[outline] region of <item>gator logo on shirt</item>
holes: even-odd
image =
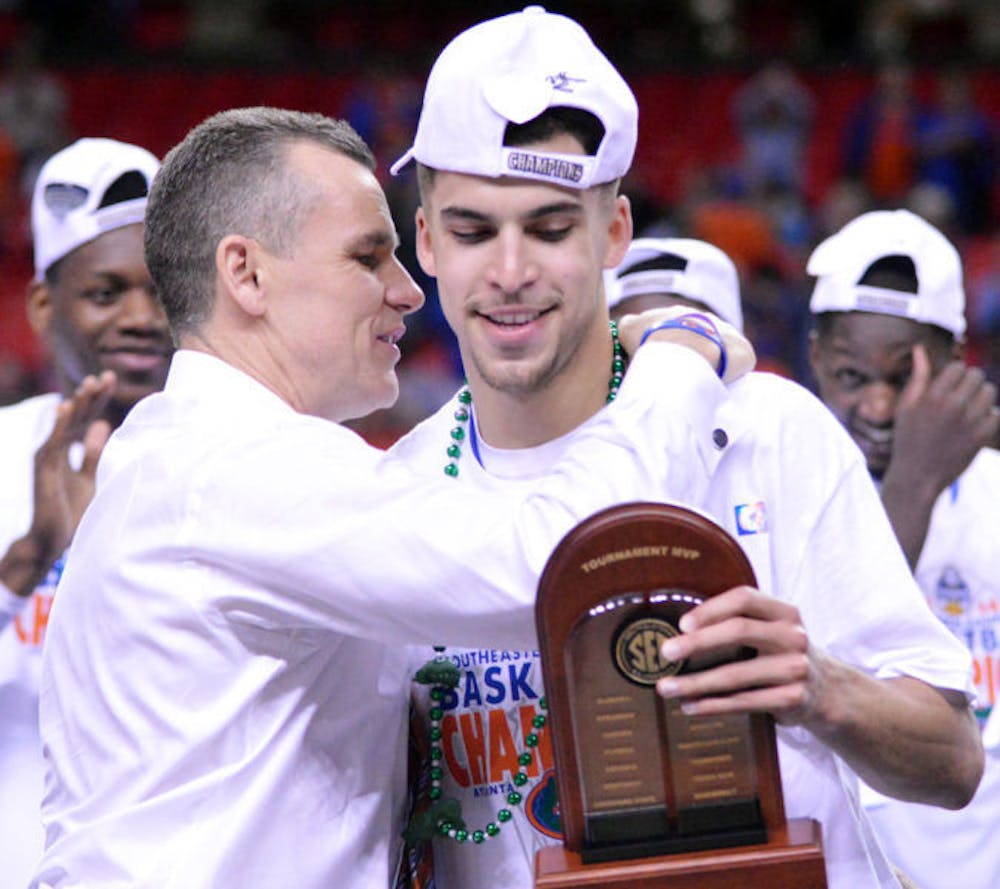
[[[554,769],[549,768],[541,777],[524,802],[524,810],[529,823],[542,834],[553,839],[563,839],[559,804],[557,796],[557,789]]]
[[[740,536],[759,534],[768,531],[768,526],[766,506],[765,501],[756,501],[735,506],[735,518],[737,531]]]
[[[935,611],[939,614],[958,617],[968,612],[972,601],[971,592],[968,585],[955,567],[949,565],[944,567],[935,587],[936,606]]]

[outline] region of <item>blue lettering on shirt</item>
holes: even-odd
[[[482,706],[482,698],[475,675],[472,671],[467,671],[466,675],[465,692],[463,700],[463,707],[478,706]]]
[[[456,708],[458,704],[458,696],[457,689],[453,688],[445,688],[443,691],[443,696],[439,706],[444,710],[451,710]]]
[[[491,690],[486,696],[486,703],[494,705],[502,702],[505,697],[505,690],[502,682],[498,678],[502,671],[502,667],[497,666],[486,668],[483,678],[484,684]]]
[[[446,711],[476,707],[501,705],[508,701],[538,700],[541,694],[532,687],[529,678],[532,668],[538,657],[537,653],[527,652],[497,652],[488,653],[484,650],[451,654],[451,661],[463,669],[458,688],[444,690],[439,706]],[[476,669],[489,656],[495,664],[480,670]],[[508,661],[506,670],[497,664]]]
[[[981,636],[983,652],[989,653],[994,652],[997,647],[995,628],[991,627],[985,627],[982,631]]]
[[[540,696],[527,684],[527,675],[530,670],[531,664],[524,664],[519,668],[511,664],[508,668],[510,676],[511,696],[514,701],[519,700],[520,696],[519,689],[523,690],[524,697],[528,699],[536,699]]]

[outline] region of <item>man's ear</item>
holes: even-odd
[[[221,292],[246,314],[257,317],[263,315],[266,307],[265,292],[265,271],[262,266],[262,250],[257,242],[247,236],[232,234],[221,239],[217,247],[215,256],[217,279]]]
[[[34,281],[28,285],[26,300],[26,311],[29,322],[35,333],[41,338],[45,338],[52,320],[53,308],[53,303],[51,291],[47,282],[43,281]]]
[[[630,202],[627,196],[619,194],[615,196],[613,210],[608,229],[609,235],[609,240],[603,263],[605,269],[615,268],[622,262],[633,237],[633,223]]]
[[[416,251],[418,260],[422,269],[428,276],[436,277],[436,267],[429,224],[423,206],[418,206],[415,216],[416,228]]]

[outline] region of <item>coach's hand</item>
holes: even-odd
[[[623,316],[618,323],[620,340],[625,351],[632,355],[645,341],[659,341],[675,343],[691,349],[701,355],[716,370],[723,369],[723,381],[729,384],[754,369],[756,361],[756,354],[748,339],[731,325],[707,311],[694,310],[688,306],[672,306],[647,310],[640,314]],[[706,317],[715,328],[697,322],[693,325],[704,329],[712,335],[706,336],[683,326],[675,326],[659,329],[664,323],[677,322],[686,316]],[[717,330],[718,340],[713,341]],[[723,364],[723,351],[726,359]]]

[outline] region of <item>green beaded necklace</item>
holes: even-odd
[[[442,799],[443,752],[439,744],[442,737],[441,721],[444,715],[441,703],[449,689],[457,687],[461,675],[458,667],[446,659],[444,646],[434,646],[435,656],[415,674],[415,682],[432,686],[430,696],[432,703],[429,713],[429,768],[430,788],[427,794],[431,802],[426,812],[413,818],[407,829],[407,841],[418,841],[436,835],[449,837],[461,845],[470,839],[477,845],[500,833],[501,825],[511,820],[513,813],[506,806],[499,809],[496,818],[481,829],[469,831],[461,815],[461,804],[457,799]],[[457,396],[459,404],[453,416],[458,424],[450,432],[451,441],[446,450],[449,461],[444,468],[445,474],[453,478],[458,477],[458,462],[461,456],[461,446],[466,438],[466,428],[471,416],[472,395],[466,383]],[[533,752],[540,742],[540,734],[546,725],[547,717],[544,712],[534,716],[532,723],[533,731],[525,736],[526,750],[518,755],[518,771],[513,777],[514,790],[507,794],[506,802],[509,807],[517,807],[523,800],[520,790],[529,780],[527,770],[533,759]],[[625,373],[625,356],[620,343],[616,322],[608,321],[613,343],[613,354],[606,403],[614,402]],[[543,696],[538,703],[543,711],[547,710],[547,699]]]
[[[462,453],[461,447],[467,436],[466,428],[471,416],[472,393],[466,382],[457,397],[459,404],[453,415],[458,424],[450,431],[450,440],[446,452],[449,461],[444,468],[445,474],[453,478],[458,476],[459,469],[458,462]],[[610,320],[609,327],[613,343],[613,351],[606,403],[610,403],[615,400],[624,376],[626,364],[624,352],[620,343],[616,321]]]

